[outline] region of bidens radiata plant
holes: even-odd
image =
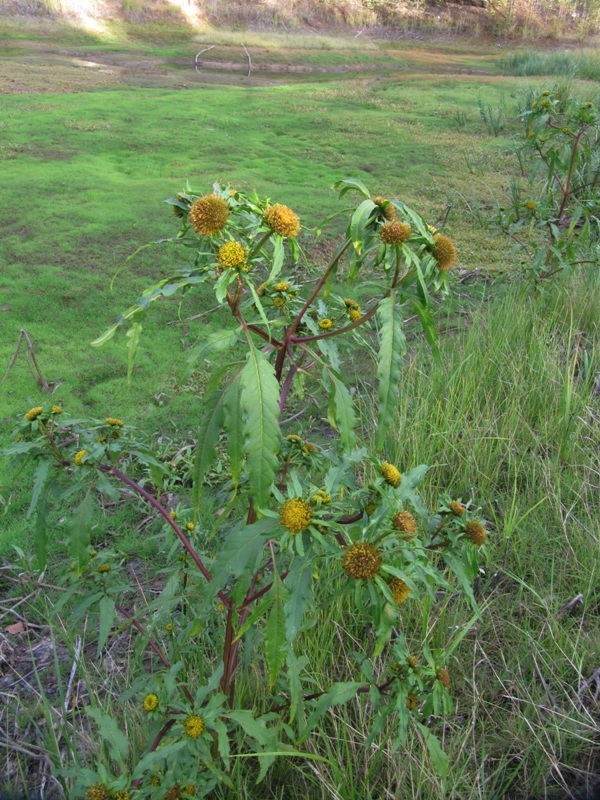
[[[428,510],[417,489],[428,467],[404,465],[384,456],[389,430],[395,426],[404,344],[405,311],[418,316],[431,344],[437,346],[429,293],[446,290],[456,255],[454,243],[401,201],[371,195],[361,182],[347,179],[338,185],[342,197],[357,191],[360,203],[349,210],[347,233],[313,281],[298,282],[300,218],[289,207],[217,185],[205,196],[184,191],[168,201],[182,226],[172,243],[189,248],[189,263],[150,288],[95,345],[103,343],[128,321],[130,370],[146,310],[153,300],[208,283],[224,313],[222,327],[202,339],[191,355],[192,363],[213,364],[201,405],[190,409],[199,422],[190,502],[171,509],[162,488],[171,468],[157,457],[141,433],[120,419],[74,420],[57,408],[31,408],[16,427],[13,457],[36,461],[32,509],[37,509],[38,559],[45,560],[47,512],[79,491],[82,499],[70,518],[69,569],[64,572],[65,593],[60,605],[76,619],[98,613],[100,653],[119,625],[133,625],[154,659],[141,661],[123,699],[135,702],[148,735],[145,746],[133,746],[109,713],[95,707],[90,714],[109,756],[95,764],[57,769],[75,799],[206,797],[216,786],[230,786],[233,759],[255,754],[260,781],[278,755],[313,757],[302,746],[325,721],[329,709],[353,700],[369,713],[368,743],[381,740],[402,748],[412,725],[441,776],[449,765],[429,722],[452,709],[449,658],[469,626],[445,638],[446,646],[431,645],[434,625],[424,624],[418,653],[402,634],[401,615],[413,602],[422,605],[424,620],[441,597],[464,595],[478,616],[471,583],[478,573],[478,550],[488,534],[476,508],[443,494],[436,510]],[[141,497],[163,521],[166,557],[164,589],[156,599],[133,596],[123,565],[111,549],[91,550],[89,522],[101,497],[118,498],[121,489]],[[306,645],[332,603],[352,609],[354,663],[337,665],[332,684],[312,669]],[[346,375],[348,359],[364,353],[375,357],[378,388],[369,447],[358,440],[353,399]],[[224,509],[209,525],[200,521],[208,479]],[[316,427],[303,424],[308,400],[320,410]],[[225,464],[215,489],[214,464]],[[354,297],[335,291],[339,278]],[[63,474],[72,478],[65,492]]]

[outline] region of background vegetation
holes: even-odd
[[[385,743],[365,750],[360,707],[332,710],[313,745],[329,764],[282,761],[262,786],[254,786],[250,768],[236,766],[234,797],[413,798],[499,798],[549,797],[587,783],[597,774],[600,583],[598,579],[599,479],[598,297],[596,268],[591,267],[537,297],[516,282],[494,280],[509,264],[509,244],[477,226],[477,215],[521,177],[520,164],[507,150],[519,128],[514,115],[520,93],[553,85],[555,78],[510,76],[520,60],[481,46],[408,46],[259,35],[244,41],[264,68],[250,75],[230,69],[231,53],[244,65],[238,34],[201,33],[200,38],[220,46],[215,65],[198,76],[189,65],[200,44],[179,34],[178,40],[104,39],[74,31],[34,38],[14,25],[1,53],[2,262],[0,364],[8,366],[22,328],[28,329],[52,398],[71,412],[118,416],[149,431],[165,461],[178,464],[171,491],[174,505],[186,496],[186,450],[195,435],[195,397],[203,391],[204,372],[185,370],[186,351],[211,330],[211,314],[167,298],[159,304],[146,328],[131,385],[127,384],[123,339],[92,352],[87,346],[148,283],[181,257],[177,250],[155,247],[126,258],[151,238],[170,235],[176,227],[164,200],[189,181],[208,190],[214,179],[257,190],[306,213],[301,221],[310,228],[338,206],[331,185],[339,178],[357,174],[382,195],[395,194],[446,225],[460,252],[454,299],[441,306],[443,360],[437,364],[414,329],[389,457],[397,464],[432,463],[425,490],[434,499],[440,486],[483,503],[493,526],[477,592],[485,614],[452,657],[455,711],[439,730],[451,759],[451,775],[442,782],[424,759],[418,741],[400,758],[387,752]],[[96,661],[95,630],[67,631],[54,610],[53,567],[39,577],[31,560],[28,475],[4,474],[2,482],[2,675],[2,781],[11,792],[37,787],[58,795],[45,754],[68,761],[72,741],[83,759],[95,742],[80,710],[92,702],[114,711],[135,740],[139,709],[117,703],[129,670],[131,641],[117,630],[102,661]],[[93,524],[93,543],[119,552],[135,590],[151,593],[160,587],[161,556],[155,523],[142,508],[107,507]],[[354,628],[352,608],[337,605],[326,614],[305,648],[317,674],[335,677],[336,661],[353,658],[347,640],[364,633]],[[25,409],[50,401],[31,376],[22,352],[2,387],[2,416],[8,427]],[[363,361],[345,365],[353,390],[366,397],[373,391],[372,365],[366,353]],[[330,248],[328,240],[305,238],[311,270],[297,272],[299,282],[316,276]],[[56,516],[51,540],[54,562],[63,559],[64,520]],[[419,633],[420,610],[416,605],[400,621],[405,634]],[[597,103],[597,84],[576,80],[569,90]],[[447,626],[464,625],[469,611],[457,605],[448,611]],[[217,510],[208,484],[205,511],[208,520]],[[246,690],[251,696],[264,677],[259,668]],[[143,8],[129,8],[129,26],[137,25]],[[368,438],[372,422],[365,413],[360,424]],[[4,630],[22,621],[24,633]],[[567,57],[574,73],[580,54]],[[578,9],[592,20],[593,6]],[[76,652],[79,667],[69,680]],[[21,2],[23,12],[40,10]]]

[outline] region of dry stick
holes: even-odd
[[[17,347],[6,372],[0,383],[3,383],[7,378],[18,356],[23,339],[25,339],[27,346],[26,360],[33,378],[40,384],[43,391],[49,391],[50,387],[45,379],[37,362],[33,346],[27,331],[25,329],[21,329],[18,342]],[[37,372],[38,377],[35,376],[29,363],[29,358],[31,358]]]
[[[208,583],[212,581],[212,576],[208,571],[192,546],[189,540],[161,504],[150,494],[135,482],[115,467],[110,466],[103,464],[99,464],[98,467],[101,471],[113,475],[132,488],[145,499],[150,505],[156,509],[171,526],[177,535],[186,550]],[[222,591],[218,591],[218,595],[221,601],[230,609],[232,603]]]
[[[195,71],[198,72],[199,65],[200,67],[202,63],[198,61],[199,57],[202,53],[206,52],[214,48],[215,46],[216,45],[212,45],[199,51],[196,55],[194,61],[195,67]]]
[[[245,52],[248,59],[248,70],[247,77],[250,77],[253,68],[250,55],[244,43],[241,43],[242,46]]]

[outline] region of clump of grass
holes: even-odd
[[[584,49],[575,51],[539,52],[517,52],[498,62],[500,68],[510,74],[520,77],[538,75],[556,75],[568,78],[577,78],[585,80],[600,81],[600,53],[596,50]]]

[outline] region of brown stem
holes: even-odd
[[[165,723],[156,736],[149,749],[148,752],[155,752],[162,740],[176,721],[175,719],[170,719]],[[145,779],[143,777],[137,779],[132,782],[131,787],[133,789],[139,788],[139,787]]]
[[[175,522],[163,506],[150,494],[138,484],[115,467],[99,463],[98,468],[103,472],[112,474],[124,483],[132,488],[146,500],[151,506],[157,510],[160,514],[173,529],[180,540],[183,546],[208,582],[212,582],[212,577],[195,551],[190,542],[181,529]],[[217,594],[226,607],[230,608],[232,604],[229,598],[220,590]]]

